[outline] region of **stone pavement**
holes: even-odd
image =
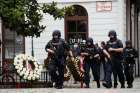
[[[0,93],[140,93],[140,78],[136,78],[134,84],[134,88],[130,89],[126,88],[124,89],[120,89],[120,85],[119,84],[118,88],[114,89],[115,88],[107,89],[102,86],[101,87],[100,89],[97,89],[95,83],[94,85],[95,81],[92,85],[91,83],[91,88],[88,89],[84,88],[78,88],[80,84],[74,85],[75,87],[72,88],[67,85],[66,88],[62,89],[48,88],[34,88],[18,89],[0,89]]]

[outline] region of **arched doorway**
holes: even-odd
[[[72,15],[67,15],[66,13],[65,18],[65,38],[70,45],[72,45],[76,42],[78,43],[82,43],[83,40],[87,40],[86,39],[88,35],[88,14],[85,8],[79,5],[73,5],[74,9],[74,14]]]

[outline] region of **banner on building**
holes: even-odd
[[[96,4],[96,8],[97,12],[103,12],[108,11],[112,11],[112,2],[110,1],[97,1]]]

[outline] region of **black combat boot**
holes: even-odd
[[[125,85],[123,84],[121,84],[121,88],[125,88]]]
[[[107,88],[111,88],[112,87],[112,83],[103,83],[103,86]]]
[[[97,88],[100,88],[100,81],[97,81]]]
[[[117,88],[117,85],[119,84],[115,83],[114,84],[114,88]]]
[[[132,84],[128,84],[127,88],[133,88],[133,85]]]

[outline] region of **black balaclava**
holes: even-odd
[[[91,38],[87,38],[86,43],[86,44],[88,47],[93,45],[93,39]]]
[[[117,39],[117,35],[115,30],[110,30],[112,31],[109,31],[108,35],[110,39],[111,42],[112,40],[112,42],[116,40]]]
[[[128,40],[124,43],[126,44],[126,48],[132,48],[132,42],[129,40]]]
[[[101,42],[101,47],[104,48],[105,48],[106,45],[104,41]]]
[[[59,30],[54,30],[54,32],[52,34],[54,42],[58,42],[61,36],[61,34]]]

